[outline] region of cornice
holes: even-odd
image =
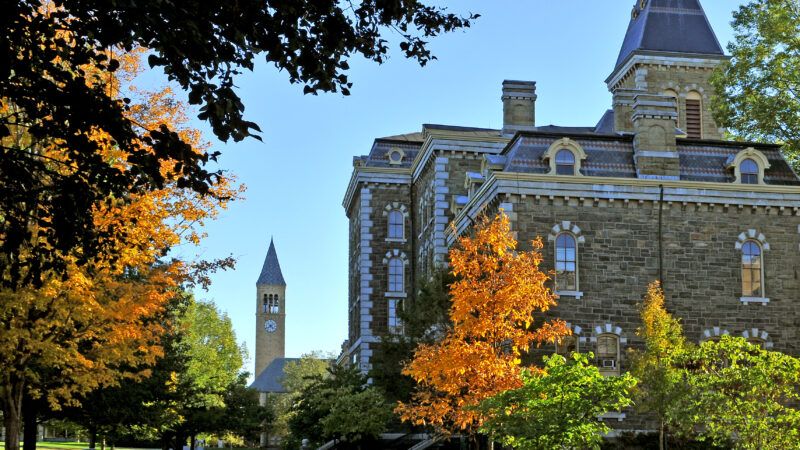
[[[445,149],[437,148],[437,143],[449,141],[458,142],[473,142],[490,144],[503,144],[504,147],[511,140],[507,137],[497,136],[498,137],[472,136],[455,132],[450,132],[434,130],[428,130],[426,139],[411,166],[412,180],[417,180],[424,168],[427,164],[436,150],[447,150]],[[495,152],[499,154],[502,148]]]
[[[688,67],[710,69],[717,67],[722,62],[731,58],[723,55],[680,54],[665,52],[640,51],[632,54],[610,74],[605,81],[609,89],[611,89],[622,81],[636,66],[641,64],[650,65],[656,65],[680,67]]]
[[[800,186],[764,185],[745,185],[730,183],[702,182],[671,180],[650,180],[646,179],[536,174],[508,172],[494,172],[469,201],[453,220],[457,234],[461,234],[472,222],[485,206],[502,195],[526,195],[556,198],[600,199],[624,203],[632,201],[645,202],[659,202],[660,186],[664,187],[664,202],[670,204],[702,204],[732,206],[767,207],[782,210],[788,208],[800,215]],[[452,232],[448,231],[448,242],[453,240]]]
[[[409,184],[411,179],[411,172],[410,168],[385,167],[355,167],[351,175],[342,205],[347,213],[352,203],[358,184],[362,182],[374,182],[404,184]]]

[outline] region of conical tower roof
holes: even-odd
[[[632,54],[642,52],[676,53],[681,54],[724,56],[724,52],[708,20],[699,0],[637,0],[625,38],[616,63],[618,69]]]
[[[269,248],[260,274],[256,284],[259,285],[273,285],[286,286],[282,273],[275,248],[273,240],[271,239]]]

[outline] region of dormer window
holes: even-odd
[[[544,152],[542,159],[549,162],[550,170],[550,174],[556,175],[577,176],[581,175],[581,167],[582,161],[586,159],[587,155],[581,146],[575,141],[569,138],[562,138],[552,143],[548,150]]]
[[[740,165],[740,169],[741,181],[742,184],[759,184],[759,168],[757,163],[753,159],[747,158],[742,161]]]
[[[389,160],[389,165],[398,165],[402,164],[405,154],[403,150],[397,147],[394,147],[386,154]]]
[[[575,157],[571,150],[563,149],[557,152],[556,159],[556,174],[561,175],[575,175]]]
[[[730,156],[727,162],[727,169],[734,169],[735,182],[742,184],[755,185],[765,184],[764,180],[764,176],[766,169],[770,168],[770,163],[764,154],[760,151],[750,147],[739,152],[738,154]]]

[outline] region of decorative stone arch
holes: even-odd
[[[736,154],[733,158],[728,160],[727,169],[734,169],[735,183],[741,183],[741,165],[744,160],[749,159],[753,160],[757,164],[759,169],[758,180],[758,184],[762,185],[765,184],[764,179],[765,170],[771,168],[771,165],[765,155],[760,151],[752,147],[749,147]]]
[[[621,374],[621,366],[620,361],[623,355],[622,346],[627,344],[627,338],[623,336],[622,328],[611,323],[604,323],[606,324],[596,326],[590,340],[595,346],[595,356],[597,360],[598,367],[602,374],[615,376]],[[616,338],[616,350],[608,353],[603,351],[609,337]]]
[[[773,348],[774,345],[769,336],[769,333],[763,330],[759,330],[758,328],[752,328],[743,331],[741,336],[749,341],[752,340],[759,340],[764,342],[764,348],[769,349]]]
[[[727,329],[723,329],[717,326],[704,330],[700,340],[701,343],[705,341],[712,340],[716,340],[725,335],[730,335],[730,333]]]
[[[575,347],[575,352],[580,352],[581,347],[581,343],[585,343],[587,338],[582,337],[581,334],[583,330],[580,326],[576,325],[573,326],[570,322],[566,322],[567,328],[573,333],[569,337],[574,339]],[[559,343],[557,340],[556,345],[556,351],[558,354],[559,347]]]
[[[562,221],[554,226],[551,230],[551,232],[548,236],[548,241],[554,242],[559,235],[565,232],[571,233],[575,237],[578,244],[582,244],[585,243],[585,239],[582,235],[582,230],[576,225],[569,221]]]
[[[752,240],[759,242],[760,245],[763,251],[770,251],[770,245],[767,241],[765,236],[761,233],[754,229],[750,229],[745,232],[743,232],[739,235],[735,244],[735,250],[741,250],[745,242]]]
[[[383,260],[384,267],[386,265],[388,286],[386,294],[387,297],[405,297],[408,286],[408,276],[406,268],[409,264],[408,256],[403,252],[397,249],[392,249],[394,250],[387,251]],[[392,266],[391,262],[397,259],[402,260],[401,273],[397,275],[401,278],[396,281],[400,284],[396,286],[393,286],[394,281],[392,270]]]
[[[384,217],[388,217],[388,215],[391,211],[395,210],[399,211],[403,214],[405,218],[409,218],[409,211],[406,205],[399,202],[391,202],[386,205],[382,214]]]
[[[548,150],[543,154],[542,159],[549,162],[550,171],[549,174],[554,175],[556,174],[556,155],[559,150],[565,149],[572,152],[575,159],[575,176],[582,176],[581,171],[582,161],[587,159],[587,154],[579,143],[569,138],[565,137],[552,143]]]
[[[401,165],[405,156],[405,151],[398,147],[392,147],[386,154],[390,165]]]
[[[394,250],[387,251],[383,260],[383,264],[388,264],[389,260],[395,258],[399,258],[403,261],[405,265],[408,265],[409,260],[405,252],[403,252],[397,249],[392,249]]]
[[[613,325],[612,323],[605,323],[605,324],[596,326],[593,331],[594,331],[589,339],[589,342],[596,343],[599,336],[607,334],[610,334],[618,336],[621,344],[627,344],[627,338],[623,336],[623,331],[621,327]]]

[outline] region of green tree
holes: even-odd
[[[506,391],[483,401],[478,407],[486,417],[480,431],[500,439],[502,443],[515,449],[534,450],[569,449],[576,448],[597,449],[603,441],[603,436],[611,429],[599,419],[599,415],[631,405],[631,396],[636,380],[629,374],[617,377],[603,377],[596,366],[588,361],[592,356],[573,352],[569,360],[559,355],[545,357],[545,372],[523,371],[523,384],[521,388]]]
[[[10,136],[15,128],[25,128],[31,141],[22,145],[0,145],[0,254],[15,255],[37,241],[36,260],[0,259],[0,284],[15,288],[38,279],[49,270],[64,271],[65,254],[88,259],[104,250],[100,245],[104,234],[114,230],[99,228],[86,218],[111,196],[123,201],[128,193],[160,189],[164,182],[161,165],[165,164],[186,189],[206,194],[220,173],[208,170],[206,164],[219,154],[212,151],[194,152],[177,131],[166,124],[143,125],[128,115],[129,100],[108,95],[108,77],[121,65],[111,49],[131,50],[138,47],[149,49],[149,65],[162,71],[170,81],[187,92],[189,103],[199,107],[198,118],[208,122],[218,139],[239,141],[260,131],[258,125],[243,118],[244,106],[235,89],[235,78],[241,71],[252,70],[258,56],[288,75],[289,82],[304,84],[304,93],[335,92],[349,93],[348,60],[356,55],[381,64],[388,56],[390,46],[384,34],[394,33],[402,54],[424,65],[434,57],[428,48],[429,38],[469,26],[474,16],[462,17],[418,1],[342,2],[333,0],[315,1],[240,0],[235,2],[126,0],[92,2],[73,0],[21,0],[4,3],[0,27],[0,139]],[[91,138],[100,129],[127,156],[120,161],[98,158],[98,143]],[[65,177],[37,147],[44,143],[55,147],[65,159],[64,166],[77,169]],[[25,272],[31,279],[19,278]]]
[[[415,383],[412,378],[402,373],[403,366],[413,358],[414,351],[420,343],[431,344],[441,337],[451,325],[449,314],[451,303],[449,288],[454,279],[448,269],[437,269],[429,279],[420,282],[415,296],[404,301],[403,308],[398,308],[398,315],[403,325],[403,333],[384,336],[380,344],[375,350],[371,359],[372,368],[369,373],[375,387],[382,391],[388,401],[394,403],[398,401],[410,402]]]
[[[359,448],[363,444],[371,441],[386,429],[386,425],[392,416],[392,408],[383,398],[382,394],[375,388],[367,385],[367,378],[353,367],[347,367],[335,365],[329,368],[329,373],[325,376],[317,376],[299,394],[293,405],[288,424],[291,434],[284,448],[297,448],[302,439],[309,439],[312,445],[318,446],[335,439],[340,441],[340,448]]]
[[[736,137],[751,140],[784,143],[785,154],[796,170],[800,170],[800,40],[797,33],[800,28],[800,4],[795,0],[755,0],[739,7],[734,14],[732,23],[736,39],[727,46],[732,59],[714,74],[712,82],[718,94],[712,97],[712,104],[718,124],[730,129]]]
[[[273,393],[267,394],[267,408],[270,412],[271,419],[268,423],[268,431],[270,435],[278,437],[285,441],[289,438],[289,420],[293,413],[292,407],[303,390],[317,380],[328,376],[333,356],[320,351],[316,351],[302,355],[299,360],[288,362],[284,368],[284,376],[281,382],[287,393]]]
[[[700,437],[716,444],[726,444],[732,442],[735,449],[750,450],[796,449],[800,440],[800,411],[797,407],[800,402],[800,359],[778,352],[768,351],[741,338],[723,336],[718,342],[706,341],[679,361],[685,368],[692,393],[688,406],[693,424],[700,432]]]
[[[649,287],[640,311],[642,325],[637,331],[637,335],[644,340],[645,346],[643,350],[633,350],[630,354],[632,362],[632,373],[639,381],[636,398],[637,410],[654,414],[659,422],[659,449],[664,449],[670,427],[679,427],[685,420],[686,411],[684,406],[689,390],[684,378],[684,372],[674,364],[676,359],[686,352],[688,347],[684,337],[680,321],[667,312],[664,303],[664,294],[659,282],[654,282]]]

